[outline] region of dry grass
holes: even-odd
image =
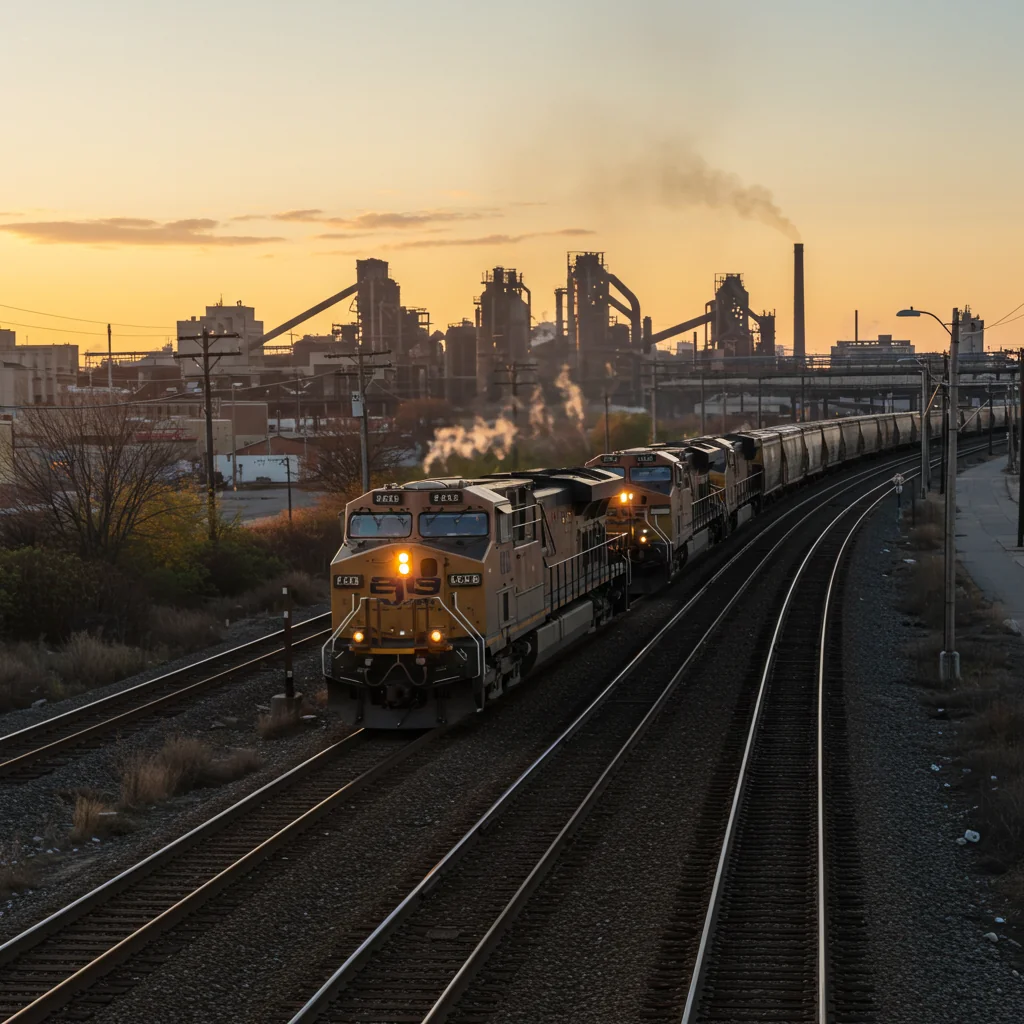
[[[116,643],[107,643],[87,632],[74,633],[69,642],[57,653],[50,658],[51,665],[62,678],[81,688],[90,688],[103,685],[134,674],[146,666],[146,655],[142,649]]]
[[[323,579],[316,579],[306,573],[297,571],[287,573],[256,588],[231,598],[223,598],[211,603],[210,610],[218,621],[230,621],[250,615],[264,613],[280,613],[286,607],[282,589],[288,586],[293,603],[299,607],[325,601],[329,598],[326,574]]]
[[[109,834],[115,826],[116,812],[108,804],[92,796],[79,794],[76,799],[73,815],[71,835],[72,840],[80,842],[95,837],[102,837]]]
[[[128,808],[136,808],[163,802],[171,797],[193,789],[219,785],[232,781],[259,769],[261,762],[255,751],[248,749],[235,750],[226,757],[217,759],[210,744],[195,737],[174,736],[168,739],[161,750],[152,755],[136,754],[127,759],[121,770],[121,806]]]
[[[20,644],[0,650],[0,712],[17,707],[23,707],[42,697],[50,698],[59,681],[49,666],[44,652],[28,644]]]
[[[219,641],[221,636],[217,620],[212,612],[157,606],[151,609],[149,617],[149,639],[151,647],[162,646],[176,653],[189,653],[203,648]]]
[[[257,718],[256,728],[262,740],[271,740],[280,738],[290,734],[298,729],[298,720],[285,712],[276,710],[269,714],[262,714]]]
[[[32,865],[25,860],[24,851],[19,840],[16,838],[7,843],[0,844],[0,897],[7,897],[13,892],[19,891],[34,886],[38,879]]]

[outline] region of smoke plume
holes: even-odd
[[[800,233],[791,220],[784,215],[769,189],[759,184],[747,185],[734,173],[713,167],[702,157],[688,148],[678,145],[663,145],[653,159],[626,167],[620,186],[634,193],[646,193],[654,200],[668,207],[703,206],[731,211],[744,219],[757,221],[776,229],[793,241],[800,241]]]
[[[584,410],[582,392],[578,385],[571,380],[568,365],[563,365],[561,372],[555,382],[556,387],[562,397],[563,410],[567,418],[580,432],[584,430]]]

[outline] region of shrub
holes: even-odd
[[[342,529],[339,516],[343,513],[346,497],[340,495],[324,497],[313,507],[296,510],[290,524],[286,512],[265,519],[249,528],[253,538],[292,569],[307,573],[314,577],[326,579],[331,562],[342,542]]]
[[[100,592],[100,577],[109,567],[102,570],[85,562],[78,556],[47,548],[21,548],[0,552],[0,631],[5,638],[15,640],[36,640],[42,638],[54,642],[67,638],[73,630],[83,628],[89,615],[94,614]]]
[[[216,544],[208,543],[204,548],[201,556],[212,587],[221,595],[233,596],[256,587],[282,572],[284,567],[279,557],[244,529],[235,529],[220,538]]]

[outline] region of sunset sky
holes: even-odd
[[[538,318],[554,316],[553,288],[564,282],[565,250],[600,249],[660,329],[702,312],[717,272],[742,271],[755,309],[777,309],[779,342],[792,344],[792,238],[807,246],[808,350],[821,351],[852,333],[853,309],[860,309],[862,336],[889,332],[938,349],[941,331],[933,321],[896,321],[895,310],[909,304],[943,313],[966,303],[992,323],[1024,300],[1020,257],[1024,171],[1021,113],[1024,6],[1019,0],[792,0],[695,3],[684,0],[520,0],[515,4],[460,0],[178,0],[170,5],[121,0],[40,0],[0,5],[4,152],[0,169],[0,324],[33,341],[75,341],[86,351],[106,342],[88,333],[103,328],[40,313],[136,325],[115,330],[117,348],[154,348],[173,335],[173,323],[222,298],[255,306],[267,329],[353,282],[357,257],[388,259],[407,305],[429,308],[436,327],[471,316],[483,270],[500,264],[524,272]],[[991,332],[988,347],[1024,344],[1024,319]],[[303,328],[318,331],[350,315],[338,307]]]

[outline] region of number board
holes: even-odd
[[[462,574],[448,574],[448,584],[453,587],[458,586],[480,586],[482,583],[482,574],[478,573],[466,573]]]
[[[373,504],[378,505],[400,505],[404,503],[404,491],[400,490],[389,490],[373,492]]]
[[[602,463],[608,464],[612,464],[620,462],[619,456],[615,455],[605,455],[601,459]]]
[[[334,576],[334,586],[339,589],[348,588],[361,588],[363,585],[363,575],[343,575],[339,574]]]
[[[459,490],[430,491],[429,500],[430,504],[437,505],[460,504],[463,502],[463,492]]]
[[[657,456],[654,454],[639,454],[635,456],[635,461],[637,464],[654,463]]]

